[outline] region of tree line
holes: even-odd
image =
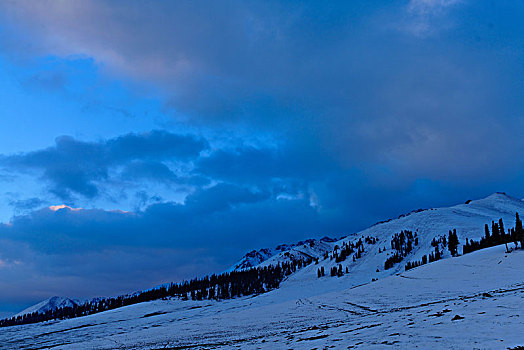
[[[491,232],[488,224],[485,224],[484,235],[479,241],[470,240],[467,238],[464,246],[463,247],[463,254],[465,254],[478,250],[502,244],[506,245],[506,251],[509,251],[508,243],[514,243],[517,250],[519,241],[521,249],[524,249],[524,233],[522,221],[519,216],[518,211],[515,215],[515,227],[512,228],[505,231],[502,218],[499,219],[498,222],[492,221],[491,228]]]
[[[442,257],[442,252],[440,251],[438,246],[434,246],[434,252],[432,252],[428,255],[423,255],[421,260],[419,261],[410,261],[405,265],[405,269],[406,271],[416,267],[437,261],[441,259]]]
[[[406,255],[408,255],[412,250],[414,246],[418,245],[418,238],[416,232],[414,235],[412,231],[406,230],[402,230],[401,232],[393,235],[391,241],[391,248],[395,251],[392,255],[385,260],[384,266],[386,270],[392,268],[396,263],[400,263]]]
[[[340,263],[344,261],[353,253],[354,253],[352,258],[353,262],[361,258],[365,250],[364,247],[364,242],[370,245],[378,243],[378,238],[371,236],[361,237],[358,241],[352,242],[343,242],[342,246],[334,245],[333,251],[331,255],[327,252],[324,253],[324,261],[329,257],[330,259],[334,259],[337,265],[331,267],[330,272],[330,277],[340,277],[344,275],[344,271],[342,266]],[[324,266],[317,268],[317,277],[319,278],[325,276]],[[349,273],[349,268],[350,267],[346,266],[345,273]],[[316,259],[316,263],[318,264],[318,259]],[[362,238],[365,238],[363,243]]]
[[[499,219],[498,222],[492,221],[490,230],[489,224],[485,224],[484,231],[484,236],[478,241],[466,239],[465,243],[462,248],[463,250],[463,255],[479,250],[502,244],[505,244],[506,251],[511,252],[507,243],[513,243],[516,250],[520,242],[520,249],[524,249],[524,231],[522,222],[517,211],[515,215],[515,227],[505,230],[502,218]],[[458,256],[458,250],[459,240],[455,229],[449,231],[447,241],[445,236],[433,239],[431,245],[435,247],[435,252],[429,255],[429,262],[427,255],[424,255],[420,261],[410,261],[405,266],[405,271],[440,259],[442,254],[438,249],[439,244],[447,245],[452,256]]]

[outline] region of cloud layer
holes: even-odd
[[[40,171],[44,180],[49,183],[51,192],[63,200],[70,201],[74,194],[92,198],[99,194],[99,188],[97,184],[109,180],[111,170],[123,166],[123,178],[139,181],[145,179],[155,181],[175,181],[178,177],[162,162],[167,160],[171,162],[181,161],[186,162],[196,158],[207,146],[206,141],[192,136],[172,134],[166,131],[154,130],[148,133],[138,134],[131,133],[113,139],[96,142],[83,142],[68,136],[57,137],[55,146],[41,150],[14,155],[4,156],[0,159],[0,164],[10,171],[26,171],[33,170]]]
[[[52,54],[64,57],[81,54],[96,59],[110,75],[159,88],[165,103],[181,120],[212,128],[226,126],[240,133],[252,130],[269,134],[274,138],[316,149],[346,165],[376,163],[402,173],[441,179],[462,177],[466,168],[474,175],[494,162],[507,163],[498,159],[501,152],[522,147],[521,141],[511,137],[511,124],[521,125],[524,107],[521,98],[522,86],[514,84],[523,76],[521,51],[506,50],[508,46],[518,46],[521,30],[515,31],[505,23],[518,22],[519,5],[504,5],[488,19],[483,27],[476,19],[491,10],[489,6],[460,1],[414,0],[406,4],[372,4],[365,2],[326,4],[311,3],[295,4],[272,2],[261,4],[239,4],[235,2],[176,4],[158,4],[96,1],[42,2],[37,5],[20,2],[5,2],[2,7],[11,20],[5,20],[6,28],[17,28],[25,53]],[[95,190],[84,181],[70,186],[89,194]],[[8,41],[13,35],[3,41],[11,53],[19,52],[16,45]],[[488,145],[481,140],[492,136],[500,141],[495,145]]]

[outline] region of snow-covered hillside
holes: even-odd
[[[341,348],[383,349],[386,344],[398,348],[504,349],[524,344],[522,311],[524,307],[524,252],[519,250],[506,255],[504,246],[497,246],[456,258],[446,259],[376,281],[352,288],[341,285],[339,290],[310,297],[303,297],[306,287],[296,283],[293,294],[289,289],[279,289],[258,296],[221,301],[199,301],[162,300],[134,305],[80,318],[4,328],[0,333],[0,347],[7,349],[21,348],[86,349],[114,349],[207,348],[278,349],[282,348],[305,349],[330,347]],[[325,283],[340,281],[340,278],[328,278]]]
[[[515,212],[524,213],[524,201],[507,195],[503,193],[495,193],[486,198],[450,207],[436,208],[411,213],[392,220],[374,225],[360,232],[350,235],[336,243],[340,248],[344,243],[351,242],[370,236],[375,237],[379,242],[375,244],[364,244],[365,250],[361,258],[353,262],[350,257],[341,263],[344,271],[348,268],[349,273],[342,278],[349,280],[348,284],[355,285],[367,282],[373,278],[378,279],[403,271],[407,262],[420,260],[422,256],[430,253],[435,249],[431,244],[434,238],[448,235],[449,230],[456,229],[460,244],[457,252],[462,253],[462,246],[465,242],[466,238],[478,240],[484,236],[484,225],[488,223],[491,228],[491,222],[502,218],[506,229],[515,226]],[[392,236],[403,230],[409,230],[417,234],[418,244],[402,261],[389,270],[384,270],[384,263],[387,258],[392,255],[391,242]],[[323,265],[326,272],[332,267],[338,265],[333,259],[320,260],[319,265],[310,265],[289,279],[301,278],[301,274],[306,273],[315,274],[315,271],[306,271],[310,269],[315,270]],[[451,256],[448,250],[440,244],[439,248],[444,252],[443,258],[447,258]]]
[[[477,341],[480,348],[502,348],[524,342],[515,330],[524,325],[524,320],[519,320],[519,312],[524,309],[524,251],[519,250],[506,254],[504,246],[498,246],[454,258],[441,243],[437,247],[443,254],[444,259],[407,271],[403,268],[407,262],[417,260],[435,250],[432,240],[448,234],[449,230],[456,229],[460,244],[467,238],[477,240],[484,235],[484,225],[502,218],[506,229],[514,226],[515,212],[524,213],[524,201],[500,193],[496,193],[486,198],[451,207],[417,211],[376,225],[338,240],[327,239],[312,240],[251,252],[231,268],[239,270],[253,266],[264,266],[297,260],[318,260],[287,277],[277,289],[264,294],[221,301],[199,301],[161,300],[133,305],[80,318],[5,328],[0,333],[0,343],[38,347],[56,346],[66,348],[151,348],[187,346],[210,347],[313,348],[334,345],[380,348],[387,344],[402,348],[418,346],[452,344],[454,348],[469,348]],[[386,270],[383,263],[395,253],[391,247],[391,237],[404,230],[416,234],[417,243],[401,262]],[[344,259],[340,258],[342,247],[357,247]],[[343,273],[338,277],[329,277],[331,268],[340,266]],[[323,267],[326,276],[317,277]]]
[[[339,283],[320,283],[321,288],[316,287],[309,290],[313,293],[339,289],[338,284],[355,286],[376,279],[382,278],[404,270],[405,264],[409,261],[421,260],[422,256],[434,250],[431,244],[433,238],[447,234],[450,229],[456,229],[461,244],[468,238],[477,240],[484,235],[484,225],[502,218],[507,228],[513,227],[515,218],[515,212],[524,213],[524,201],[507,195],[503,193],[495,193],[486,198],[472,201],[455,206],[415,211],[374,225],[360,232],[349,235],[339,240],[326,237],[319,239],[310,239],[292,244],[282,244],[274,248],[265,248],[249,252],[238,262],[226,271],[241,270],[252,267],[263,266],[296,260],[319,259],[319,264],[308,266],[288,278],[288,280],[299,280],[306,284],[317,283],[314,278],[318,269],[323,267],[325,272],[329,274],[330,269],[339,265],[333,258],[334,247],[341,247],[346,243],[355,242],[362,238],[364,249],[361,258],[353,262],[352,255],[341,263],[344,272],[348,270]],[[418,244],[408,256],[400,263],[395,265],[392,269],[384,271],[384,262],[392,254],[390,241],[392,236],[402,230],[410,230],[416,233],[418,238]],[[374,237],[379,241],[374,245],[366,244],[365,237]],[[450,256],[449,252],[441,246],[445,258]],[[289,283],[284,283],[280,288],[288,288]],[[324,259],[325,253],[329,253],[329,259]],[[35,306],[28,308],[32,310],[39,307]],[[25,310],[17,315],[26,314]],[[459,252],[463,251],[459,245]]]
[[[313,246],[309,244],[293,245],[288,250],[284,250],[274,255],[255,266],[264,266],[270,264],[275,264],[295,259],[303,259],[309,257],[318,258],[320,263],[307,266],[291,276],[281,285],[281,289],[295,288],[293,280],[306,286],[307,295],[337,290],[344,286],[356,286],[370,281],[374,279],[380,279],[404,271],[407,262],[421,260],[423,255],[427,255],[434,251],[432,244],[433,239],[441,236],[448,235],[449,230],[456,229],[459,240],[458,253],[462,252],[462,246],[467,238],[478,240],[484,235],[484,225],[502,218],[506,229],[515,226],[515,212],[524,213],[524,201],[507,195],[503,193],[495,193],[483,199],[470,201],[466,204],[460,204],[455,206],[422,210],[418,210],[384,222],[376,224],[360,232],[352,234],[334,242],[325,238],[319,241],[313,240],[308,240]],[[392,269],[384,270],[385,260],[392,255],[391,242],[392,236],[403,230],[409,230],[417,234],[418,243],[408,255],[399,263],[394,265]],[[333,256],[334,247],[341,247],[345,244],[357,242],[362,239],[364,250],[359,259],[352,260],[353,253],[341,262],[336,262]],[[331,268],[341,265],[345,276],[334,279],[338,282],[331,281],[326,282]],[[440,244],[439,248],[443,253],[443,258],[452,257],[447,248]],[[327,276],[316,279],[318,269],[323,267]],[[374,244],[367,244],[365,237],[372,237],[379,241]],[[324,260],[325,252],[329,252],[328,258]]]

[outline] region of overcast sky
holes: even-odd
[[[248,251],[313,237],[344,235],[416,208],[452,205],[500,191],[524,198],[524,44],[524,3],[511,1],[432,0],[312,2],[245,1],[70,1],[0,1],[0,243],[0,317],[54,295],[82,298],[115,295],[226,269]]]

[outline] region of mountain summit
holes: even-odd
[[[65,297],[53,296],[18,313],[14,316],[21,316],[26,314],[30,314],[35,312],[42,313],[60,308],[67,307],[71,307],[75,306],[80,305],[80,301],[76,299],[70,299]]]

